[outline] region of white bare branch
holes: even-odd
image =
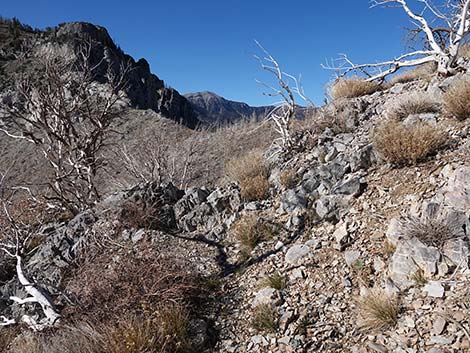
[[[295,100],[295,94],[303,100],[310,106],[314,106],[313,102],[306,96],[304,89],[301,83],[301,77],[297,78],[283,71],[277,61],[259,42],[255,40],[256,45],[260,48],[264,55],[263,57],[255,55],[254,57],[259,61],[260,67],[274,75],[278,86],[272,86],[258,80],[255,81],[260,84],[270,91],[262,93],[270,97],[280,97],[281,101],[275,104],[274,108],[266,115],[266,121],[272,120],[275,124],[275,130],[281,136],[273,141],[274,152],[271,157],[284,151],[288,151],[292,146],[292,139],[290,129],[291,122],[295,115],[297,108]]]
[[[378,80],[383,80],[389,75],[404,67],[411,67],[434,61],[437,65],[437,72],[443,75],[453,75],[459,70],[458,53],[460,48],[470,31],[470,0],[448,1],[442,9],[434,5],[431,0],[414,0],[414,2],[421,4],[422,8],[420,12],[413,11],[410,4],[413,0],[371,0],[371,7],[395,5],[403,9],[417,29],[412,31],[417,35],[424,34],[423,49],[406,53],[392,60],[377,63],[355,64],[345,55],[341,55],[338,61],[321,65],[326,69],[335,70],[338,77],[343,77],[351,73],[366,76],[367,81]]]
[[[0,327],[4,326],[8,326],[13,325],[17,323],[16,320],[12,319],[9,319],[4,316],[0,316],[0,318],[2,321],[0,323]]]
[[[7,223],[2,229],[0,241],[0,251],[12,258],[16,260],[16,275],[19,283],[29,296],[25,298],[20,298],[16,296],[10,296],[9,299],[21,305],[32,303],[38,303],[41,307],[44,318],[36,319],[25,314],[20,320],[24,322],[32,329],[38,331],[54,325],[60,319],[60,315],[56,310],[51,299],[49,298],[44,290],[36,284],[31,282],[25,275],[22,263],[23,258],[28,242],[34,234],[34,229],[16,220],[12,215],[9,208],[10,201],[0,197],[0,201],[3,208],[3,215]],[[15,319],[11,319],[1,316],[2,322],[0,322],[0,326],[12,325],[19,322]],[[4,182],[5,178],[3,173],[0,185],[0,189],[5,188]]]

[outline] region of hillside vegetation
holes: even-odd
[[[167,89],[142,60],[130,62],[137,66],[134,90],[142,90],[134,98],[123,88],[109,93],[107,75],[86,82],[98,103],[115,93],[119,97],[105,113],[112,112],[109,133],[89,135],[84,123],[103,116],[101,105],[90,110],[71,104],[83,98],[63,93],[61,103],[76,110],[69,114],[39,107],[34,126],[17,124],[35,114],[14,93],[16,73],[8,73],[2,100],[4,133],[0,138],[0,348],[5,353],[64,353],[342,352],[453,353],[470,351],[470,156],[469,59],[464,56],[459,71],[447,76],[424,68],[386,83],[372,83],[356,76],[335,81],[330,103],[288,123],[288,142],[280,149],[277,121],[248,121],[205,127],[195,125],[184,97]],[[59,37],[76,63],[76,49],[62,34],[93,33],[94,50],[112,50],[116,60],[129,59],[109,38],[105,28],[73,22],[41,33],[45,41],[33,50],[49,48],[51,33]],[[70,94],[80,72],[71,71],[69,85],[38,84],[33,91],[39,94],[45,85]],[[95,191],[91,201],[71,200],[77,188]],[[97,136],[96,154],[89,153],[86,136]],[[2,66],[6,71],[18,58],[6,58],[2,50]],[[21,36],[36,35],[34,30],[20,27]],[[10,24],[2,20],[1,37]],[[67,179],[73,173],[79,176],[75,184]],[[54,194],[68,181],[63,195]],[[57,125],[70,128],[64,135]],[[57,123],[49,126],[45,114]],[[40,62],[32,53],[31,62]],[[70,172],[57,176],[57,170]],[[31,93],[30,103],[37,102]]]

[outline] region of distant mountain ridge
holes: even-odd
[[[251,106],[243,102],[232,101],[220,96],[215,93],[208,91],[184,94],[184,96],[190,103],[198,118],[204,124],[225,123],[231,123],[244,120],[250,120],[259,121],[265,118],[275,106]],[[309,107],[297,106],[296,115],[296,119],[303,119],[314,113],[316,107]]]
[[[246,103],[233,101],[224,98],[210,91],[203,91],[200,92],[184,94],[184,96],[190,103],[193,109],[198,116],[198,119],[207,124],[218,123],[228,123],[243,120],[253,120],[257,121],[263,119],[273,107],[271,106],[263,106],[255,107],[251,106]]]

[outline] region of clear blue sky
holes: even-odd
[[[262,96],[262,88],[254,82],[256,78],[268,81],[269,77],[263,73],[251,55],[258,51],[253,41],[257,39],[276,57],[286,71],[293,74],[302,74],[306,93],[318,104],[322,103],[325,85],[333,73],[323,70],[319,65],[328,58],[337,57],[337,53],[347,53],[356,62],[386,60],[403,52],[403,28],[410,23],[400,9],[369,8],[369,0],[338,0],[334,1],[306,0],[162,0],[131,1],[89,0],[17,0],[1,2],[0,15],[7,17],[17,16],[21,21],[36,27],[54,26],[61,22],[76,21],[86,21],[105,26],[114,40],[128,53],[136,59],[144,57],[149,61],[152,71],[169,85],[184,93],[206,90],[213,91],[229,99],[243,101],[253,105],[261,105],[271,103],[269,98]]]

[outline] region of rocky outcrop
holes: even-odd
[[[110,68],[117,73],[122,65],[130,64],[133,68],[127,77],[128,85],[126,92],[133,107],[140,109],[151,109],[170,119],[177,121],[191,128],[197,127],[199,121],[187,100],[174,89],[166,87],[163,81],[151,73],[149,64],[144,58],[140,59],[136,62],[132,57],[124,53],[113,41],[105,28],[93,24],[81,22],[73,22],[59,25],[55,32],[54,38],[61,43],[72,43],[75,47],[84,40],[91,43],[91,60],[93,66],[98,65],[98,78],[103,80],[105,72]]]
[[[470,175],[470,167],[464,166],[453,167],[449,164],[441,173],[442,178],[446,179],[444,187],[440,189],[432,199],[424,201],[421,206],[416,207],[414,218],[393,218],[390,222],[386,235],[389,241],[397,247],[390,264],[390,272],[392,280],[402,289],[414,285],[413,276],[420,271],[429,278],[438,278],[446,276],[450,271],[456,269],[468,271],[470,267],[470,189],[469,185]],[[426,232],[427,237],[438,237],[438,239],[416,238],[418,237],[410,235],[410,227],[418,227],[420,223]],[[419,224],[410,226],[410,222]]]
[[[127,86],[125,91],[130,103],[131,107],[139,109],[151,109],[165,117],[174,120],[191,128],[196,128],[200,123],[189,102],[174,89],[165,86],[164,81],[151,72],[148,62],[143,58],[136,61],[115,44],[108,32],[105,28],[94,24],[83,22],[62,23],[56,27],[43,32],[37,31],[28,34],[34,38],[31,42],[33,46],[30,51],[33,55],[42,56],[45,52],[56,51],[73,56],[79,47],[85,45],[90,52],[89,58],[91,66],[94,67],[95,81],[106,84],[106,73],[110,70],[116,74],[124,66],[128,65],[132,67],[127,76]],[[17,65],[14,56],[4,64],[11,71],[17,70]],[[30,68],[24,66],[22,70],[34,72],[36,63],[33,56],[29,62]],[[3,54],[8,58],[8,53]]]

